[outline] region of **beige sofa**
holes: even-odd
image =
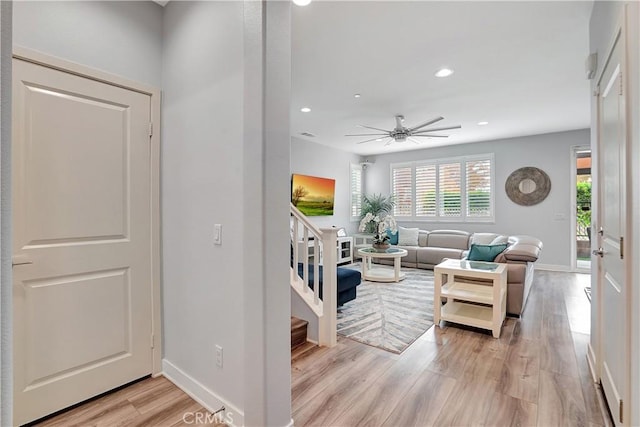
[[[492,233],[472,233],[456,230],[436,230],[430,231],[420,230],[418,236],[418,246],[397,245],[409,253],[401,259],[401,265],[405,267],[432,269],[446,258],[462,259],[466,257],[471,243],[482,244],[488,244],[501,235]],[[520,315],[523,311],[533,278],[533,264],[538,258],[543,245],[539,239],[529,236],[508,236],[508,248],[496,257],[495,262],[507,263],[507,312],[512,315]],[[393,260],[378,259],[379,263],[392,265]]]

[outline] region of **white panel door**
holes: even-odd
[[[625,149],[626,139],[625,116],[625,103],[622,91],[623,47],[622,36],[619,36],[614,46],[600,81],[599,112],[599,130],[600,188],[601,212],[600,217],[602,258],[599,264],[599,279],[602,313],[601,335],[602,339],[601,350],[602,363],[601,382],[614,422],[618,425],[622,425],[621,402],[624,398],[628,374],[627,359],[627,304],[628,292],[625,274],[625,264],[623,239],[625,235]]]
[[[13,59],[13,173],[14,377],[14,424],[26,423],[151,373],[152,369],[151,333],[152,327],[151,235],[150,230],[150,96],[25,61]]]

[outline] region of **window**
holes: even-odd
[[[493,221],[493,154],[398,164],[391,164],[391,187],[396,203],[394,210],[394,216],[417,220],[440,221]]]
[[[361,215],[362,209],[362,166],[358,164],[351,164],[350,173],[350,203],[351,215],[352,219],[359,219]]]

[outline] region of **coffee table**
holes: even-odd
[[[381,282],[398,282],[406,277],[404,272],[400,272],[401,258],[408,254],[407,250],[399,248],[390,248],[383,252],[381,252],[371,247],[358,249],[358,253],[362,258],[362,275],[365,280]],[[373,258],[388,259],[394,259],[394,268],[392,269],[382,267],[374,266],[372,262]]]

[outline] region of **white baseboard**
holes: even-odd
[[[598,376],[596,370],[596,362],[595,353],[592,347],[590,342],[587,347],[587,354],[586,354],[589,370],[592,378],[594,382],[598,383]]]
[[[162,361],[163,375],[178,387],[209,411],[214,412],[218,410],[223,406],[227,409],[223,411],[225,423],[233,427],[244,426],[244,413],[233,405],[218,396],[214,392],[180,369],[164,358]]]
[[[562,265],[545,264],[535,263],[534,265],[534,269],[537,270],[551,271],[560,272],[571,272],[573,271],[571,267],[570,266]]]

